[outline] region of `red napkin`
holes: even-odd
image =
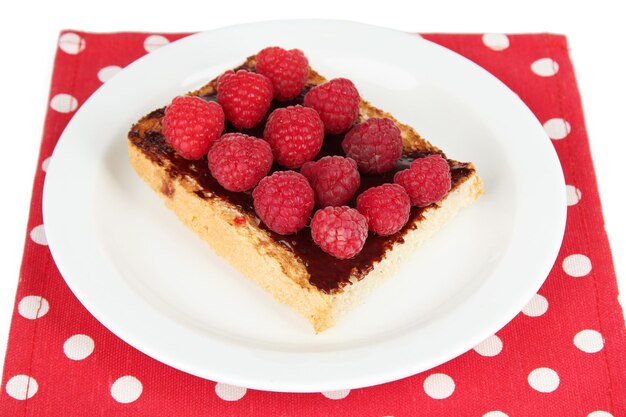
[[[4,369],[0,406],[1,416],[267,416],[481,416],[485,417],[556,416],[618,417],[626,414],[626,334],[616,284],[577,87],[565,37],[556,35],[423,35],[471,59],[499,77],[528,104],[551,137],[565,172],[569,207],[566,234],[558,259],[544,286],[510,324],[467,353],[432,370],[402,380],[370,388],[311,394],[288,394],[261,392],[200,379],[159,363],[124,343],[95,320],[71,293],[56,268],[46,244],[41,211],[41,198],[47,161],[58,138],[77,108],[104,82],[119,70],[144,54],[186,35],[152,35],[137,33],[94,34],[68,31],[61,34],[56,58],[39,165],[35,179],[25,250]]]

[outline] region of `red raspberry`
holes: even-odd
[[[224,135],[215,142],[208,154],[208,164],[212,175],[226,190],[237,192],[249,190],[255,186],[270,170],[273,160],[271,149],[268,143],[261,139],[239,133],[230,133]]]
[[[256,57],[256,71],[270,79],[274,88],[274,98],[281,101],[290,100],[298,96],[304,87],[308,79],[309,70],[308,61],[303,52],[297,49],[286,50],[279,47],[269,47],[260,51]]]
[[[279,171],[262,179],[252,193],[256,213],[268,228],[279,234],[289,234],[297,232],[305,226],[310,216],[314,206],[314,193],[305,177],[295,171]]]
[[[187,159],[195,160],[203,157],[224,129],[224,113],[221,106],[214,102],[208,102],[198,97],[192,96],[179,96],[174,98],[170,105],[165,110],[165,114],[162,121],[162,131],[167,141],[178,154]]]
[[[392,169],[402,154],[403,147],[400,129],[395,124],[390,118],[371,118],[353,127],[346,135],[342,143],[342,147],[347,156],[353,158],[362,172],[374,174],[378,174],[386,172]]]
[[[451,179],[450,170],[447,161],[439,155],[431,155],[427,157],[414,160],[408,169],[396,173],[394,177],[394,182],[404,187],[410,197],[412,204],[421,207],[425,207],[442,199],[451,188]]]
[[[226,72],[218,78],[217,95],[218,102],[222,105],[227,119],[237,128],[252,128],[262,120],[270,106],[273,95],[273,88],[270,80],[262,75],[244,70],[240,70],[235,73],[231,70]]]
[[[360,176],[357,169],[357,165],[355,161],[351,159],[338,156],[326,156],[315,162],[307,162],[301,167],[301,172],[308,180],[315,192],[315,199],[317,206],[321,208],[329,206],[340,206],[346,204],[354,195],[360,185]]]
[[[365,216],[368,221],[369,230],[379,235],[384,236],[390,235],[399,231],[408,221],[411,206],[410,199],[407,193],[400,185],[394,184],[383,184],[383,185],[370,188],[358,196],[356,206],[358,211]]]
[[[349,129],[358,119],[359,113],[360,96],[355,86],[350,80],[343,78],[337,78],[315,87],[310,90],[304,97],[304,105],[315,109],[319,114],[324,124],[326,132],[332,134],[339,134]]]
[[[355,209],[345,206],[339,207],[327,207],[316,212],[311,222],[311,234],[314,241],[323,251],[339,259],[347,259],[352,258],[358,254],[362,249],[368,234],[367,221],[364,216]]]
[[[264,138],[271,146],[278,163],[288,168],[298,168],[304,163],[313,159],[321,149],[324,138],[323,123],[315,110],[300,106],[291,106],[284,108],[278,108],[270,114],[264,130]]]

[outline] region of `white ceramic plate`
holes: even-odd
[[[156,51],[130,65],[100,88],[79,110],[63,133],[51,160],[44,189],[44,219],[49,246],[60,271],[75,295],[97,319],[122,339],[151,356],[178,369],[213,380],[256,389],[297,392],[327,391],[373,385],[411,375],[442,363],[472,348],[511,320],[539,288],[553,264],[563,236],[566,213],[564,180],[558,159],[540,124],[518,97],[489,73],[453,52],[410,34],[354,23],[334,21],[278,21],[235,26],[191,36]],[[176,218],[134,172],[127,159],[126,136],[129,126],[144,113],[168,103],[173,96],[197,87],[266,46],[275,44],[304,50],[312,66],[330,78],[344,75],[355,82],[363,97],[409,123],[454,159],[473,161],[484,182],[486,193],[476,204],[464,210],[406,263],[392,280],[378,288],[364,304],[343,317],[334,328],[315,336],[308,323],[234,270]]]

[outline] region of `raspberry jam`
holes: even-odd
[[[406,234],[419,226],[419,221],[427,208],[412,207],[408,223],[398,232],[390,236],[381,237],[370,233],[361,252],[353,258],[345,260],[336,259],[322,251],[313,241],[308,226],[297,233],[290,235],[279,235],[270,230],[261,222],[259,226],[267,231],[273,240],[292,252],[301,259],[310,275],[309,282],[322,291],[329,294],[339,292],[350,283],[351,275],[360,280],[372,270],[376,263],[383,259],[394,244],[403,242]],[[167,143],[161,132],[161,120],[165,109],[159,109],[146,116],[150,128],[140,132],[135,125],[129,133],[130,140],[150,159],[160,165],[166,165],[171,178],[188,176],[196,180],[201,187],[196,193],[201,198],[221,198],[238,207],[240,210],[254,215],[253,202],[251,192],[230,192],[221,187],[211,175],[207,163],[206,157],[196,161],[187,160],[177,155]],[[361,174],[361,185],[354,198],[347,204],[355,208],[355,198],[366,189],[386,183],[393,183],[393,177],[396,172],[407,168],[414,159],[426,156],[431,153],[404,153],[392,171],[378,175]],[[472,168],[465,164],[448,159],[451,170],[452,192],[474,172]],[[340,145],[344,135],[326,135],[322,149],[315,159],[328,155],[344,155]],[[224,133],[239,131],[257,137],[262,137],[266,119],[252,129],[237,130],[227,122]],[[289,102],[273,102],[268,114],[275,108],[301,104],[305,93],[312,86],[307,86],[299,97]],[[210,94],[201,97],[209,101],[216,101],[216,94]],[[275,164],[270,172],[286,169]]]

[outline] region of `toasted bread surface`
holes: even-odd
[[[462,208],[482,195],[482,184],[472,164],[448,160],[453,173],[453,188],[442,201],[423,209],[413,210],[409,223],[399,235],[386,238],[368,236],[377,246],[369,252],[377,255],[369,262],[339,263],[327,254],[327,259],[321,259],[320,264],[336,265],[344,276],[341,281],[335,282],[333,277],[320,277],[314,266],[316,259],[308,259],[296,246],[306,241],[307,236],[291,241],[289,237],[280,237],[266,228],[250,208],[250,197],[244,193],[226,193],[209,174],[206,161],[188,162],[174,154],[163,139],[161,132],[162,109],[158,109],[143,117],[131,128],[128,138],[129,158],[137,173],[164,199],[166,206],[176,213],[180,220],[211,246],[217,254],[227,259],[232,266],[267,290],[279,302],[286,304],[306,318],[317,333],[331,327],[342,313],[362,300],[365,294],[385,278],[390,276],[402,259],[432,235]],[[362,100],[360,106],[360,121],[373,117],[388,117],[394,120],[401,131],[405,155],[444,153],[423,138],[411,127],[398,121],[391,115]],[[190,94],[213,100],[216,92],[217,78]],[[311,69],[306,89],[325,82],[325,78]],[[254,70],[255,56],[248,58],[238,69]]]

